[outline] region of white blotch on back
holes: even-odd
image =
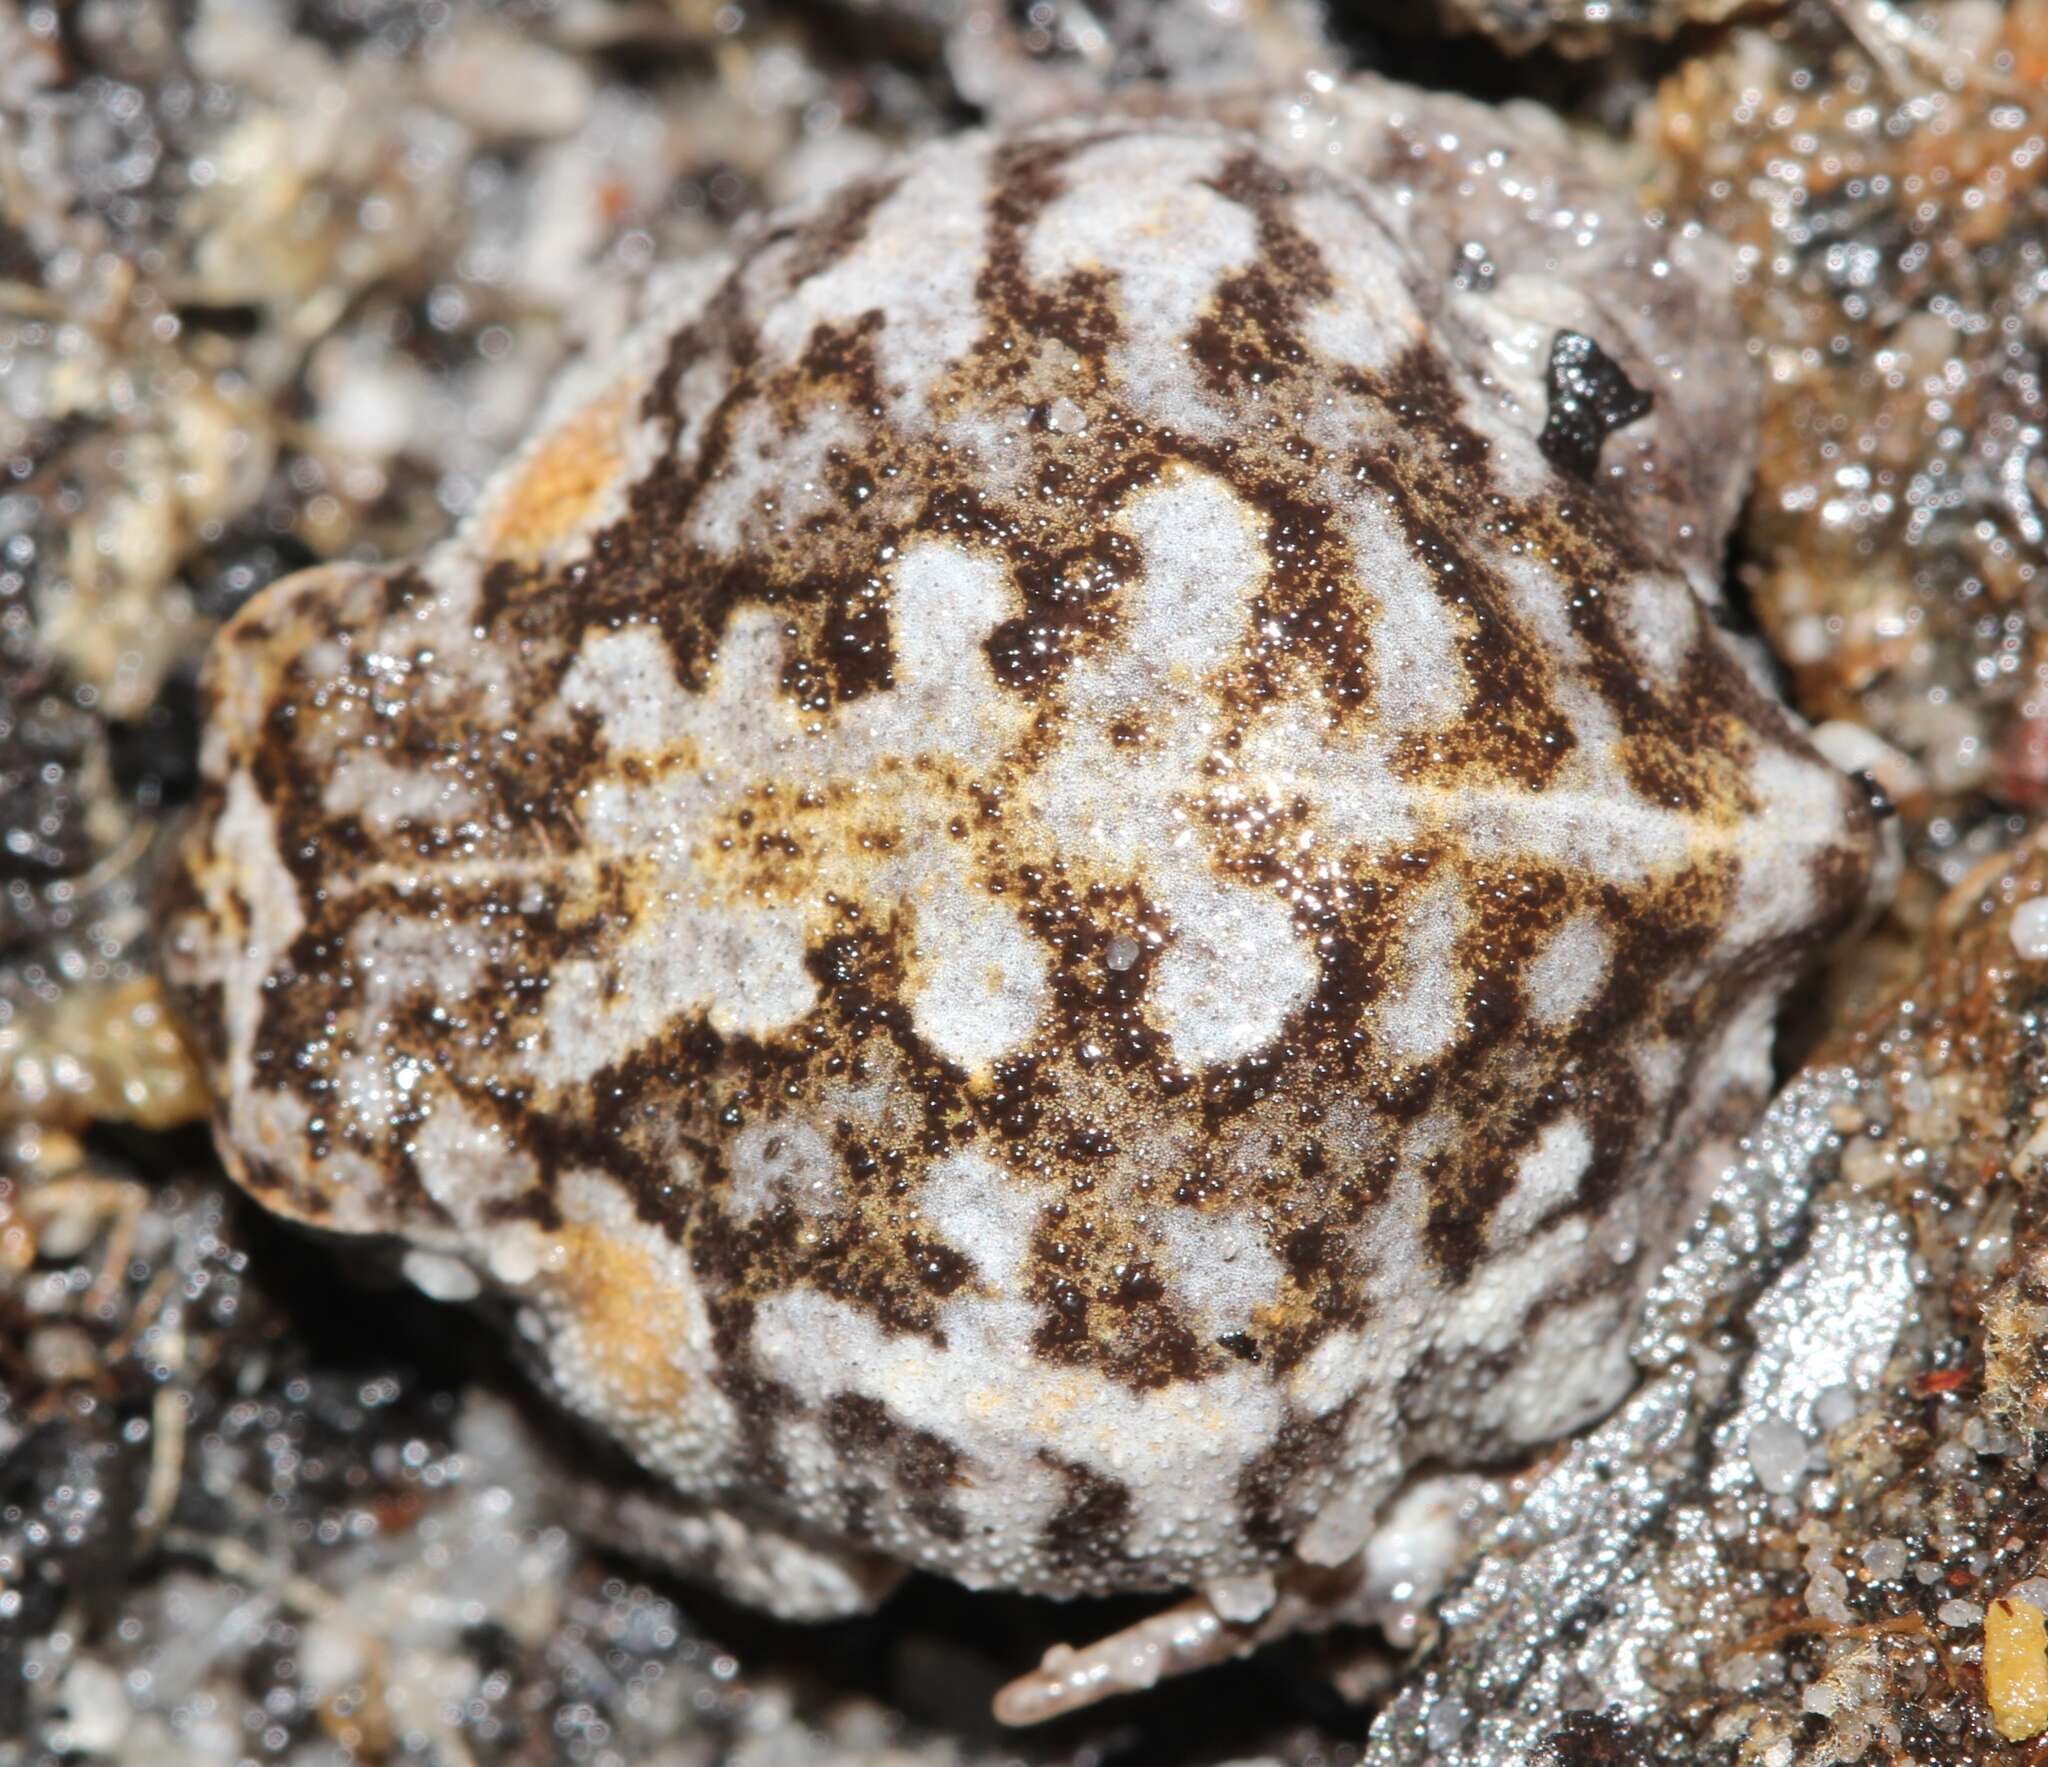
[[[452,825],[478,815],[481,805],[465,781],[445,770],[416,766],[398,766],[375,748],[351,748],[341,753],[322,792],[322,806],[330,816],[357,816],[370,834],[381,837],[404,825]]]
[[[1548,416],[1548,366],[1554,337],[1563,328],[1610,337],[1612,333],[1583,293],[1556,277],[1510,271],[1487,292],[1450,290],[1449,315],[1485,341],[1489,388],[1467,378],[1462,413],[1491,444],[1488,465],[1505,495],[1527,497],[1554,492],[1556,472],[1535,444]]]
[[[1741,873],[1723,940],[1750,945],[1814,925],[1819,904],[1811,862],[1842,835],[1845,781],[1825,763],[1772,747],[1758,752],[1749,777],[1759,802],[1756,813],[1743,821],[1738,832]]]
[[[1067,851],[1113,873],[1136,872],[1174,934],[1153,965],[1145,1000],[1147,1015],[1170,1039],[1177,1059],[1193,1069],[1238,1060],[1271,1042],[1315,987],[1319,969],[1285,902],[1271,892],[1226,880],[1213,867],[1209,836],[1192,809],[1213,786],[1203,775],[1219,715],[1200,685],[1242,651],[1252,601],[1266,573],[1266,555],[1256,515],[1225,484],[1207,475],[1187,470],[1132,501],[1120,521],[1143,549],[1143,579],[1129,585],[1124,641],[1074,666],[1064,686],[1071,713],[1068,737],[1041,774],[1039,813]],[[1132,713],[1144,719],[1150,740],[1138,750],[1119,749],[1103,731],[1110,720]],[[1242,770],[1239,785],[1249,795],[1267,794],[1267,780]]]
[[[945,541],[929,540],[912,546],[892,567],[889,618],[895,668],[894,692],[872,698],[893,703],[873,715],[890,719],[890,739],[902,753],[947,751],[965,758],[987,753],[1000,715],[1016,715],[1015,697],[1001,693],[981,641],[1017,603],[1004,562]],[[862,700],[849,715],[858,720],[869,702]]]
[[[486,956],[475,925],[434,915],[415,918],[375,909],[360,917],[347,935],[347,960],[358,1011],[356,1035],[337,1049],[327,1100],[329,1111],[346,1129],[374,1141],[395,1132],[406,1133],[416,1147],[447,1133],[446,1122],[405,1129],[429,1092],[426,1083],[435,1071],[435,1062],[392,1034],[392,1014],[408,996],[423,996],[444,1011],[457,1011],[474,995]],[[461,1167],[461,1150],[450,1144],[449,1157]]]
[[[743,406],[721,466],[696,501],[689,531],[691,537],[718,554],[737,553],[755,529],[777,532],[834,509],[838,500],[825,477],[833,455],[858,454],[864,434],[853,413],[836,403],[811,406],[792,430],[773,405],[758,403]]]
[[[1419,893],[1405,917],[1397,981],[1377,1008],[1376,1025],[1383,1047],[1398,1058],[1417,1063],[1431,1061],[1448,1048],[1459,1027],[1462,999],[1454,960],[1455,946],[1464,922],[1464,906],[1454,885],[1447,881],[1431,885]]]
[[[1165,134],[1121,137],[1086,148],[1062,164],[1065,194],[1048,204],[1028,233],[1026,272],[1039,285],[1059,283],[1075,271],[1106,271],[1115,279],[1123,339],[1111,352],[1131,407],[1183,432],[1214,437],[1228,420],[1201,386],[1185,350],[1185,336],[1228,275],[1252,262],[1258,254],[1258,229],[1251,211],[1209,188],[1232,149],[1226,141]]]
[[[920,1212],[941,1238],[974,1262],[982,1282],[998,1294],[1016,1294],[1019,1289],[1019,1277],[1040,1212],[1040,1203],[1025,1188],[980,1154],[964,1153],[937,1162],[926,1176],[919,1198]]]
[[[1517,1163],[1513,1185],[1495,1213],[1489,1232],[1495,1246],[1513,1245],[1553,1210],[1571,1200],[1593,1156],[1593,1144],[1584,1123],[1577,1116],[1565,1115],[1547,1125]]]
[[[1684,1074],[1686,1051],[1682,1044],[1668,1037],[1644,1035],[1632,1053],[1632,1065],[1647,1097],[1661,1098],[1670,1096]],[[1766,1025],[1761,1046],[1766,1053],[1770,1047],[1769,1029]]]
[[[637,624],[591,634],[563,677],[561,693],[568,708],[596,712],[607,745],[619,753],[656,754],[673,741],[681,721],[679,708],[683,698],[667,642],[656,627]]]
[[[393,1223],[389,1171],[383,1160],[359,1151],[351,1142],[336,1141],[308,1179],[328,1207],[316,1218],[323,1229],[344,1233],[381,1233],[390,1231]],[[230,1102],[237,1147],[273,1148],[300,1145],[308,1137],[314,1117],[329,1115],[325,1103],[314,1107],[297,1091],[258,1086],[241,1089]],[[297,1215],[297,1209],[286,1204],[285,1212]]]
[[[913,1020],[919,1036],[943,1058],[973,1073],[1019,1048],[1032,1037],[1047,1004],[1048,955],[1005,903],[964,881],[935,876],[928,891],[915,898],[915,943],[911,959]]]
[[[1250,599],[1266,571],[1266,553],[1259,518],[1226,484],[1207,474],[1176,469],[1163,486],[1133,499],[1118,523],[1141,545],[1146,563],[1142,578],[1128,589],[1129,609],[1124,641],[1137,661],[1179,686],[1190,686],[1219,664],[1244,637]]]
[[[1281,899],[1191,873],[1175,887],[1169,903],[1175,937],[1155,962],[1146,999],[1150,1014],[1170,1036],[1177,1060],[1194,1069],[1241,1060],[1277,1038],[1291,1013],[1308,1000],[1320,973],[1313,954],[1294,926],[1290,911]]]
[[[1696,595],[1682,577],[1655,572],[1624,578],[1609,591],[1616,630],[1648,676],[1661,686],[1672,686],[1701,631],[1700,614]]]
[[[1524,979],[1531,1015],[1541,1024],[1553,1028],[1565,1024],[1592,1000],[1606,979],[1612,944],[1610,935],[1597,918],[1582,914],[1567,920],[1526,969]]]
[[[205,966],[221,973],[230,1071],[240,1081],[248,1075],[253,1042],[266,1002],[263,983],[304,927],[295,878],[281,857],[276,819],[247,771],[237,770],[228,777],[223,810],[212,837],[215,851],[236,856],[230,879],[247,908],[246,936],[220,938],[221,949],[204,954]],[[219,884],[210,874],[205,881],[214,924],[232,928],[236,919],[211,900]]]
[[[1537,557],[1526,553],[1496,557],[1495,570],[1506,591],[1510,609],[1535,638],[1540,654],[1562,666],[1560,689],[1573,685],[1574,667],[1583,667],[1590,655],[1572,617],[1577,597],[1560,576]],[[1604,701],[1587,689],[1586,707],[1612,720]]]
[[[247,771],[236,771],[229,779],[222,814],[215,828],[214,843],[218,850],[235,854],[242,862],[236,877],[249,908],[249,944],[270,959],[284,952],[303,929],[304,920],[293,875],[282,861],[275,817]]]
[[[1632,886],[1683,864],[1691,853],[1691,831],[1683,816],[1637,796],[1611,756],[1596,753],[1577,766],[1575,783],[1556,786],[1540,794],[1476,784],[1435,798],[1462,834],[1471,858],[1507,862],[1531,858],[1551,863],[1576,876]],[[1581,732],[1581,754],[1588,747]]]
[[[1289,1397],[1318,1416],[1329,1413],[1350,1399],[1359,1385],[1360,1372],[1370,1354],[1364,1338],[1357,1332],[1335,1332],[1321,1340],[1288,1377]],[[1417,1244],[1414,1273],[1427,1272],[1426,1252]]]
[[[1155,1215],[1153,1224],[1161,1240],[1173,1297],[1194,1310],[1205,1332],[1212,1336],[1248,1330],[1253,1325],[1256,1310],[1275,1301],[1284,1273],[1258,1222],[1245,1215],[1214,1215],[1178,1206]]]
[[[1305,799],[1319,812],[1311,843],[1327,853],[1334,841],[1369,851],[1394,848],[1413,839],[1418,831],[1414,808],[1418,798],[1428,799],[1396,775],[1388,759],[1388,741],[1378,730],[1332,732],[1326,712],[1313,703],[1273,706],[1254,724],[1238,750],[1237,776],[1273,804]]]
[[[1569,1283],[1575,1271],[1584,1266],[1590,1230],[1584,1217],[1573,1215],[1510,1251],[1497,1252],[1480,1262],[1471,1277],[1450,1302],[1438,1330],[1438,1341],[1448,1349],[1496,1354],[1515,1346],[1528,1313],[1541,1301]]]
[[[511,1201],[535,1188],[540,1179],[533,1158],[509,1136],[501,1122],[469,1109],[445,1087],[433,1096],[425,1117],[412,1136],[413,1152],[423,1185],[434,1201],[454,1219],[472,1228],[484,1225],[489,1205]]]
[[[619,1059],[684,1013],[701,1010],[718,1034],[764,1036],[789,1026],[814,1007],[817,989],[805,965],[806,945],[803,917],[793,909],[754,903],[693,900],[686,855],[657,845],[637,919],[602,958],[573,959],[555,966],[546,1000],[543,1037],[529,1059],[536,1078],[555,1084],[570,1084]],[[591,790],[584,817],[587,836],[599,851],[641,851],[662,821],[646,790],[605,780]]]
[[[1458,633],[1427,565],[1413,551],[1393,514],[1382,500],[1363,502],[1346,525],[1346,538],[1356,559],[1360,583],[1375,607],[1370,639],[1374,682],[1372,706],[1375,717],[1389,735],[1419,724],[1452,724],[1464,715],[1469,697],[1469,679],[1458,653]]]
[[[674,404],[681,420],[667,452],[677,467],[686,471],[695,465],[703,440],[731,385],[735,370],[729,355],[706,350],[690,362],[677,383]],[[662,428],[657,423],[634,434],[642,452],[662,441]],[[623,483],[637,482],[647,470],[647,462],[635,461],[620,475]]]
[[[1332,293],[1309,312],[1305,328],[1308,344],[1338,365],[1382,369],[1406,348],[1427,335],[1423,319],[1400,271],[1405,254],[1391,243],[1383,225],[1358,201],[1318,187],[1295,195],[1288,208],[1293,223],[1313,241],[1332,283]]]
[[[1488,290],[1452,288],[1448,302],[1458,318],[1485,339],[1487,369],[1541,429],[1548,402],[1548,368],[1554,340],[1559,329],[1591,330],[1598,319],[1583,295],[1558,278],[1515,271],[1499,277]]]
[[[790,363],[803,352],[819,325],[853,326],[877,310],[885,317],[875,341],[877,365],[895,422],[914,432],[927,420],[926,396],[933,382],[972,347],[982,325],[973,286],[985,254],[988,154],[945,151],[918,156],[892,194],[870,214],[856,246],[779,299],[754,305],[761,315],[760,346],[769,360]],[[759,265],[764,277],[783,273],[783,259],[771,253]]]

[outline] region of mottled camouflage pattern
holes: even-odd
[[[332,1230],[398,1236],[429,1286],[509,1296],[554,1387],[698,1506],[685,1547],[744,1596],[793,1614],[857,1607],[904,1564],[1042,1593],[1180,1588],[1354,1554],[1408,1467],[1509,1454],[1587,1420],[1626,1387],[1626,1321],[1695,1195],[1694,1156],[1761,1095],[1776,1000],[1864,894],[1871,818],[1717,626],[1715,575],[1751,450],[1755,402],[1708,243],[1658,239],[1562,158],[1479,107],[1362,82],[1177,115],[1169,105],[942,143],[752,231],[733,260],[677,279],[621,356],[580,377],[459,538],[407,568],[326,567],[262,595],[223,634],[209,674],[205,801],[174,920],[173,981],[208,1047],[230,1168],[271,1207]]]

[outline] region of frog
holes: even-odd
[[[870,1611],[912,1571],[1033,1597],[1152,1596],[1147,1617],[1020,1673],[996,1709],[1021,1724],[1372,1610],[1423,1472],[1515,1464],[1612,1408],[1630,1388],[1629,1321],[1768,1087],[1780,1003],[1864,909],[1880,841],[1871,792],[1817,750],[1723,593],[1724,550],[1757,446],[1757,391],[1713,238],[1645,221],[1545,117],[1354,74],[1189,99],[1161,89],[931,140],[743,227],[726,254],[664,270],[629,336],[572,372],[455,534],[414,561],[324,563],[265,589],[219,633],[205,674],[201,798],[165,910],[164,974],[208,1070],[225,1167],[267,1209],[324,1233],[389,1245],[430,1295],[492,1309],[557,1402],[628,1454],[665,1495],[660,1550],[735,1599],[799,1621]]]

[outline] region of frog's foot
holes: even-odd
[[[1046,1653],[1038,1669],[1009,1683],[994,1699],[994,1713],[1000,1722],[1015,1726],[1038,1724],[1124,1693],[1145,1690],[1160,1681],[1238,1658],[1278,1638],[1366,1617],[1364,1560],[1356,1558],[1332,1570],[1295,1562],[1274,1574],[1227,1579],[1087,1646],[1056,1645]]]
[[[693,1502],[653,1486],[585,1478],[566,1481],[564,1518],[586,1539],[660,1567],[780,1619],[810,1622],[837,1620],[872,1612],[906,1576],[906,1569],[895,1561],[815,1541],[713,1504]]]

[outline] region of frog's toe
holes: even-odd
[[[1124,1693],[1140,1691],[1166,1679],[1223,1663],[1297,1631],[1314,1631],[1361,1616],[1362,1560],[1332,1570],[1296,1563],[1277,1575],[1222,1579],[1160,1611],[1086,1646],[1056,1645],[1046,1653],[1037,1669],[1008,1683],[997,1695],[992,1709],[1000,1722],[1020,1727],[1045,1722]]]

